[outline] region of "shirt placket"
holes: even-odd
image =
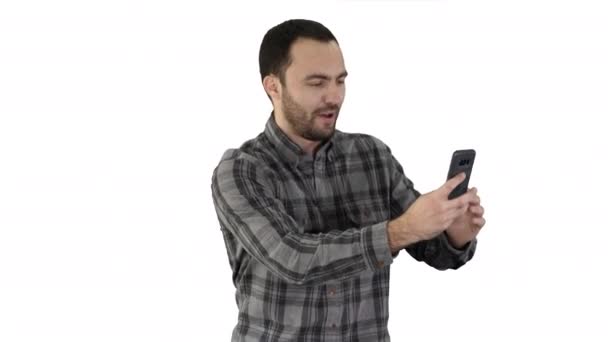
[[[340,289],[338,284],[329,284],[326,286],[326,290],[327,304],[328,306],[326,326],[329,334],[328,335],[334,338],[331,340],[340,341],[341,339],[341,328],[340,324],[342,321],[343,307],[340,295]]]

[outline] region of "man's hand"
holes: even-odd
[[[473,219],[468,219],[466,215],[469,207],[476,208],[470,203],[476,203],[479,207],[479,198],[474,191],[470,191],[452,200],[448,200],[448,195],[467,177],[462,173],[449,180],[436,190],[421,196],[408,208],[404,214],[388,223],[388,238],[391,252],[395,252],[410,244],[423,240],[428,240],[438,235],[451,226],[454,242],[460,243],[471,235],[463,233],[470,226],[468,222],[473,222]],[[476,216],[479,211],[479,209],[473,209]],[[481,216],[483,213],[483,208],[481,208]],[[475,222],[479,222],[475,216]]]
[[[461,248],[468,242],[475,238],[481,229],[485,224],[484,209],[481,205],[481,201],[476,188],[473,188],[468,190],[467,194],[471,194],[473,196],[464,214],[457,217],[447,229],[446,232],[449,240],[452,245],[457,248]]]

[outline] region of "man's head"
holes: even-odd
[[[343,57],[337,41],[333,34],[322,24],[310,20],[297,19],[286,21],[270,29],[264,37],[260,47],[259,60],[261,77],[264,88],[272,102],[277,123],[291,138],[304,139],[309,142],[319,142],[330,137],[335,132],[335,125],[345,94],[344,82],[346,74]]]

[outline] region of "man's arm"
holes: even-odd
[[[281,201],[272,192],[272,176],[250,159],[233,156],[222,160],[214,172],[212,180],[212,190],[214,202],[219,221],[224,228],[234,235],[248,253],[263,264],[273,273],[287,282],[297,284],[312,284],[347,278],[366,270],[375,270],[389,265],[393,260],[388,245],[385,222],[355,229],[336,230],[323,234],[309,234],[299,233],[297,227],[298,223],[287,213]]]
[[[477,240],[473,239],[459,249],[454,247],[449,241],[445,231],[440,231],[435,237],[422,237],[414,232],[415,230],[403,226],[408,224],[408,220],[404,220],[405,214],[422,195],[414,188],[413,184],[404,174],[402,167],[396,159],[391,155],[392,162],[391,191],[391,216],[393,220],[388,223],[389,240],[394,247],[398,248],[404,245],[407,252],[418,261],[422,261],[439,270],[456,269],[462,266],[473,257],[476,247]],[[430,210],[426,210],[429,216],[428,218],[418,219],[416,223],[427,221],[439,220],[442,218],[433,216],[442,216],[447,208],[433,208],[442,213],[434,215]],[[426,205],[429,201],[425,198],[425,207],[433,207],[433,203]],[[409,223],[413,224],[414,218],[410,218]],[[397,231],[401,234],[391,234]],[[442,191],[449,191],[448,187]],[[420,207],[423,203],[418,203]]]

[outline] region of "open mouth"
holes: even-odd
[[[326,112],[322,113],[319,113],[319,116],[323,118],[330,119],[331,119],[335,117],[335,112]]]

